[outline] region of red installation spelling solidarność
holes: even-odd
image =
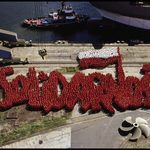
[[[101,73],[96,72],[86,75],[80,72],[76,72],[69,83],[66,79],[62,74],[57,71],[53,71],[47,74],[42,71],[37,74],[34,67],[30,67],[26,76],[22,75],[16,76],[13,80],[9,81],[7,80],[7,76],[14,73],[13,67],[6,67],[0,68],[0,86],[4,91],[4,98],[0,102],[0,110],[6,110],[16,105],[26,103],[30,107],[34,109],[40,109],[47,113],[52,110],[55,109],[59,110],[65,108],[72,110],[74,108],[75,104],[79,102],[82,110],[86,112],[87,110],[91,109],[95,111],[104,110],[108,111],[111,114],[115,113],[114,107],[120,108],[118,109],[123,110],[142,108],[150,108],[150,85],[149,87],[150,79],[150,73],[149,75],[150,68],[150,64],[144,64],[142,68],[143,76],[141,79],[133,76],[129,76],[125,77],[122,65],[122,58],[119,52],[119,49],[117,49],[117,55],[112,55],[111,57],[103,58],[101,56],[97,57],[82,57],[79,61],[79,65],[82,69],[86,69],[91,67],[100,68],[104,68],[111,64],[115,64],[117,77],[115,80],[110,73],[105,75]],[[61,89],[60,94],[58,94],[58,85],[61,85]],[[39,84],[43,84],[40,88]],[[91,53],[88,55],[91,56]]]

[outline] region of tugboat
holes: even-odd
[[[31,18],[25,19],[22,24],[23,26],[33,28],[54,28],[70,26],[69,27],[72,25],[78,25],[86,23],[89,18],[89,16],[81,14],[76,14],[71,5],[65,5],[63,1],[62,4],[61,2],[62,8],[57,10],[58,11],[50,12],[48,15],[48,17],[41,17],[33,18],[33,19]]]

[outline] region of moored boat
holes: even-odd
[[[142,1],[132,1],[134,2],[128,1],[90,1],[91,4],[96,7],[98,11],[101,15],[101,16],[105,18],[116,22],[126,26],[135,28],[136,29],[140,29],[150,31],[150,2]]]
[[[68,6],[63,3],[62,4],[62,8],[56,11],[52,12],[49,13],[47,17],[41,17],[33,18],[29,18],[24,20],[22,25],[26,27],[35,28],[51,28],[64,27],[70,25],[68,26],[73,25],[77,25],[86,23],[89,18],[89,16],[81,14],[77,14],[73,9],[71,5],[68,5]]]

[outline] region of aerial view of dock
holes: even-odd
[[[23,2],[19,1],[9,2],[0,2],[0,14],[1,18],[0,27],[0,147],[3,148],[108,148],[150,148],[150,98],[150,40],[149,36],[150,30],[150,2],[134,1],[135,2],[126,1],[87,1],[33,1]],[[11,13],[7,14],[10,9]]]

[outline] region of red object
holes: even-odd
[[[85,112],[90,109],[95,110],[93,111],[106,110],[111,114],[115,113],[115,108],[122,110],[142,108],[150,108],[150,74],[146,73],[141,79],[131,76],[125,77],[125,75],[122,66],[122,59],[119,53],[119,57],[114,57],[110,59],[105,60],[97,59],[91,59],[81,60],[80,63],[82,67],[86,68],[92,65],[94,67],[105,67],[108,65],[113,63],[116,64],[117,79],[113,79],[112,74],[107,74],[105,75],[97,72],[86,75],[82,73],[78,72],[73,76],[69,83],[64,76],[60,73],[56,71],[51,72],[48,77],[47,73],[41,72],[37,75],[35,68],[30,68],[26,76],[19,75],[9,83],[5,76],[12,74],[14,72],[12,67],[5,67],[0,69],[0,87],[4,90],[5,94],[4,99],[0,103],[0,110],[5,110],[9,109],[15,105],[25,103],[30,107],[34,109],[39,109],[43,110],[47,113],[52,110],[55,109],[59,110],[65,108],[73,110],[75,104],[79,102],[81,107]],[[144,64],[142,69],[148,72],[149,69],[149,65]],[[58,94],[58,84],[60,87],[60,94]],[[39,81],[43,85],[39,88]]]
[[[142,73],[146,73],[150,72],[150,64],[144,64],[141,70]]]

